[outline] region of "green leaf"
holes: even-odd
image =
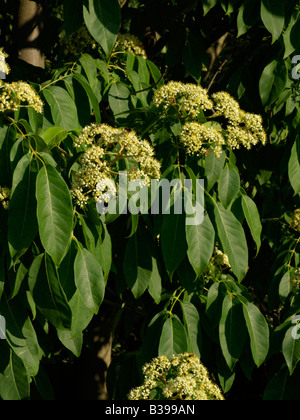
[[[279,295],[282,302],[283,303],[285,302],[289,295],[291,291],[291,275],[290,271],[289,271],[285,273],[282,278],[279,285]]]
[[[144,57],[140,56],[136,56],[136,58],[138,66],[138,74],[143,86],[145,87],[149,87],[150,85],[150,72],[148,68],[147,61]]]
[[[32,156],[29,154],[23,157],[19,162],[14,172],[12,191],[8,221],[8,239],[11,258],[15,261],[25,253],[35,238],[38,232],[38,227],[36,213],[37,204],[35,196],[35,188],[37,176],[37,171],[36,164],[31,161]]]
[[[217,3],[218,5],[219,0],[204,0],[203,3],[204,16],[214,7],[215,7]]]
[[[188,351],[188,340],[186,331],[179,318],[176,315],[171,318],[168,318],[165,322],[163,326],[159,344],[159,348],[158,352],[159,356],[163,355],[170,358],[174,356]]]
[[[217,363],[218,373],[218,378],[224,394],[228,393],[232,387],[234,382],[236,378],[236,374],[235,371],[231,371],[228,367],[228,366],[224,358],[218,355]]]
[[[161,334],[163,326],[165,322],[166,313],[165,309],[154,316],[148,325],[146,331],[142,346],[140,347],[139,358],[142,367],[146,362],[149,362],[152,358],[157,356],[158,352],[158,348]]]
[[[128,242],[126,247],[123,265],[125,279],[131,291],[136,299],[140,298],[149,286],[157,298],[158,297],[154,289],[156,285],[152,283],[158,282],[157,287],[159,287],[159,275],[153,241],[149,232],[145,229],[138,231]]]
[[[55,147],[59,146],[62,141],[68,136],[68,132],[63,129],[59,127],[50,127],[50,128],[45,131],[45,132],[41,134],[41,138],[44,140],[50,150],[51,150]]]
[[[285,50],[284,59],[288,58],[294,51],[300,47],[300,42],[298,34],[299,34],[300,24],[298,13],[299,12],[295,11],[287,28],[284,32],[283,37],[285,48]]]
[[[83,343],[83,333],[81,332],[75,333],[71,330],[66,330],[60,329],[56,332],[58,333],[58,337],[62,344],[73,353],[76,357],[80,357]],[[89,320],[90,321],[93,316],[93,313]]]
[[[259,89],[262,102],[263,106],[272,105],[278,98],[287,86],[288,78],[288,70],[286,61],[280,60],[274,60],[266,66],[263,72],[259,82]]]
[[[90,322],[94,315],[94,312],[87,307],[84,300],[78,290],[77,290],[69,302],[69,305],[72,311],[72,325],[71,329],[72,335],[76,337],[84,331],[88,326]]]
[[[37,111],[30,107],[30,108],[27,109],[29,121],[29,123],[32,128],[33,133],[39,135],[41,130],[42,130],[44,117],[43,114],[38,113]]]
[[[173,274],[183,260],[187,252],[188,246],[187,247],[185,228],[185,215],[167,214],[163,216],[163,223],[161,233],[161,244],[163,257],[168,274],[169,274],[171,278]]]
[[[153,267],[148,289],[150,295],[154,300],[157,305],[161,302],[162,296],[162,279],[160,274],[159,269],[158,259],[154,256],[152,258],[152,263]]]
[[[224,299],[227,294],[227,290],[225,284],[216,282],[210,288],[208,292],[207,298],[206,309],[206,313],[212,324],[213,328],[217,328],[219,326],[222,313],[222,307]]]
[[[295,374],[290,377],[288,368],[284,365],[275,375],[269,382],[264,394],[263,401],[299,401],[299,397],[300,379],[299,375]]]
[[[291,376],[293,374],[300,360],[300,340],[298,339],[296,340],[293,336],[293,331],[295,327],[296,326],[292,326],[292,327],[288,329],[285,335],[282,346],[283,355],[284,355]]]
[[[186,236],[188,247],[188,257],[191,264],[194,270],[198,277],[200,277],[209,263],[213,254],[215,245],[215,233],[214,228],[212,224],[208,215],[206,215],[202,224],[196,225],[186,226]]]
[[[292,149],[288,168],[289,174],[289,178],[292,186],[295,192],[295,194],[300,194],[300,136],[298,135]]]
[[[103,223],[102,237],[99,237],[94,251],[94,255],[102,268],[105,282],[107,282],[108,277],[111,269],[112,263],[112,243],[111,238],[108,232],[107,227],[105,223]]]
[[[78,118],[77,109],[75,103],[71,97],[66,90],[58,86],[49,86],[43,90],[44,97],[50,106],[51,110],[52,117],[55,125],[67,131],[73,131],[71,130],[81,129],[81,127]]]
[[[127,118],[129,114],[130,108],[130,92],[126,85],[120,82],[117,82],[111,86],[108,96],[109,104],[112,111],[116,119],[121,121]]]
[[[63,0],[64,16],[64,27],[67,37],[71,35],[80,28],[83,24],[83,20],[82,1],[80,0]]]
[[[152,61],[148,60],[147,59],[147,64],[153,80],[157,87],[158,88],[162,87],[164,84],[164,80],[162,76],[163,76],[159,69],[158,68]]]
[[[28,371],[31,376],[34,376],[38,373],[41,356],[40,348],[38,342],[37,336],[26,309],[21,299],[18,297],[10,301],[8,301],[5,294],[0,303],[0,312],[6,321],[6,337],[10,346],[14,351],[22,360]]]
[[[147,102],[148,91],[143,92],[139,92],[139,91],[149,87],[149,86],[148,82],[147,84],[143,83],[139,73],[133,70],[127,70],[128,79],[130,80],[132,84],[135,91],[137,92],[133,98],[134,98],[135,102],[135,106],[148,107],[148,100]]]
[[[55,399],[55,393],[53,387],[47,374],[45,369],[41,366],[38,374],[34,378],[34,383],[40,395],[44,401],[54,401]]]
[[[190,302],[186,302],[180,301],[182,311],[183,315],[184,326],[186,330],[187,334],[189,348],[188,351],[196,355],[200,358],[201,356],[199,346],[201,343],[201,334],[200,319],[198,311],[194,305]]]
[[[269,350],[269,328],[267,323],[263,315],[257,307],[253,303],[247,302],[243,303],[243,307],[244,317],[247,325],[248,331],[250,338],[250,342],[252,354],[255,364],[259,367],[264,363],[267,357]]]
[[[98,77],[99,69],[101,74],[101,75],[105,80],[106,84],[108,84],[110,80],[110,75],[107,66],[105,62],[100,60],[96,60],[88,54],[84,54],[80,57],[79,61],[82,66],[91,89],[97,99],[98,105],[102,98],[102,86],[100,81]]]
[[[183,51],[182,60],[183,58],[183,63],[185,67],[188,72],[196,81],[198,84],[201,80],[201,77],[203,68],[203,64],[207,61],[206,50],[201,34],[200,33],[188,33],[186,45]]]
[[[25,366],[20,358],[11,350],[9,352],[8,360],[4,359],[3,350],[1,356],[2,360],[0,364],[0,395],[3,400],[10,401],[15,401],[28,400],[30,396],[30,379]],[[3,375],[1,372],[1,365],[4,362],[8,363],[4,371],[3,369]]]
[[[284,28],[285,18],[285,13],[284,2],[281,0],[262,0],[261,7],[261,17],[264,24],[266,28],[272,35],[273,39],[273,43],[279,38],[282,33]]]
[[[11,181],[11,172],[10,161],[9,156],[10,158],[10,152],[16,138],[17,132],[14,126],[9,127],[5,126],[0,128],[0,185],[8,185]]]
[[[95,122],[98,124],[101,123],[101,119],[99,102],[92,89],[86,79],[80,74],[76,74],[76,73],[72,75],[73,79],[77,80],[77,82],[81,84],[81,85],[84,89],[89,99],[91,104],[94,111],[95,118]]]
[[[205,161],[205,175],[207,179],[207,191],[209,192],[211,189],[220,178],[222,172],[224,167],[226,156],[226,155],[223,151],[220,157],[216,157],[215,152],[211,150],[209,154],[206,156]]]
[[[238,18],[237,21],[238,33],[238,37],[240,37],[246,33],[249,29],[255,25],[259,17],[259,3],[257,3],[261,0],[245,0],[239,10]]]
[[[90,33],[99,44],[100,44],[107,56],[111,53],[117,38],[121,22],[121,12],[118,0],[83,0],[83,14],[85,23]]]
[[[102,269],[94,256],[87,250],[83,248],[79,247],[75,261],[74,265],[75,279],[75,283],[86,307],[93,311],[96,315],[98,313],[100,305],[103,302],[105,290],[105,286]]]
[[[242,306],[240,302],[231,295],[227,294],[223,302],[222,313],[219,328],[219,332],[220,342],[223,354],[229,369],[233,370],[235,365],[242,353],[245,344],[246,336],[246,328],[242,313]]]
[[[29,271],[28,284],[35,303],[39,310],[50,323],[56,328],[70,328],[71,324],[72,314],[65,294],[59,279],[57,271],[55,266],[48,254],[42,254],[36,257]]]
[[[218,187],[219,197],[224,207],[228,208],[237,195],[240,189],[240,179],[239,175],[235,169],[231,168],[227,165],[226,165],[222,172],[218,183]]]
[[[215,219],[220,240],[223,248],[223,252],[227,255],[233,272],[237,277],[240,283],[243,280],[247,273],[248,269],[248,248],[245,233],[239,221],[238,221],[230,210],[226,210],[221,203],[217,203],[214,209]]]
[[[143,243],[139,241],[139,235],[134,235],[129,241],[126,247],[123,266],[124,273],[126,281],[136,299],[142,296],[143,294],[149,286],[151,277],[152,269],[152,260],[151,256],[147,254],[141,245]]]
[[[71,196],[67,185],[59,173],[51,165],[45,165],[40,171],[37,178],[36,188],[37,208],[37,216],[41,241],[46,251],[50,255],[58,267],[66,254],[71,241],[73,226],[73,209]]]
[[[259,213],[256,205],[254,201],[249,197],[245,195],[242,195],[242,206],[246,220],[252,235],[254,241],[255,241],[257,248],[257,255],[259,251],[261,246],[261,242],[262,226]]]
[[[0,256],[0,300],[3,294],[5,285],[6,277],[6,271],[5,256],[4,255]]]
[[[58,337],[64,346],[74,353],[74,355],[78,357],[80,356],[83,342],[83,331],[90,323],[94,315],[94,311],[90,309],[85,305],[84,300],[76,287],[75,283],[74,264],[77,253],[77,247],[73,241],[67,255],[60,266],[58,272],[65,292],[67,297],[68,303],[72,313],[72,319],[71,330],[64,330],[60,328],[58,331]]]

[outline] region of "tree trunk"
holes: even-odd
[[[93,330],[93,348],[84,350],[79,363],[81,365],[78,391],[80,400],[107,400],[108,398],[106,382],[107,371],[111,362],[113,338],[112,332],[117,310],[104,302],[101,307],[98,316],[95,317],[92,324]]]
[[[18,5],[17,32],[17,38],[18,58],[36,67],[45,68],[45,63],[43,49],[42,35],[44,24],[44,17],[42,4],[37,1],[31,0],[19,0]]]

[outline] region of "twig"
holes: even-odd
[[[227,64],[228,60],[226,59],[222,64],[214,76],[208,87],[207,91],[209,92],[217,77],[222,71],[225,65]]]

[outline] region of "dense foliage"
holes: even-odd
[[[295,57],[300,53],[299,20],[299,0],[131,0],[119,2],[115,0],[69,0],[51,2],[48,38],[45,45],[46,71],[36,71],[14,59],[14,45],[10,36],[13,19],[12,3],[5,0],[2,4],[8,18],[0,33],[1,45],[10,56],[11,74],[0,85],[0,314],[6,319],[6,340],[0,340],[0,398],[5,399],[29,399],[32,391],[45,399],[53,397],[46,367],[63,357],[65,363],[71,363],[87,344],[87,332],[94,316],[106,300],[117,309],[112,333],[115,337],[115,355],[108,374],[108,397],[126,399],[131,389],[142,385],[142,367],[156,357],[171,358],[187,353],[196,355],[218,383],[226,399],[299,400],[300,341],[297,334],[300,311],[300,133],[300,94]],[[171,214],[138,212],[98,215],[95,199],[110,200],[120,170],[148,185],[152,179],[191,180],[195,199],[197,179],[205,179],[205,215],[202,225],[186,225],[186,214],[174,214],[178,191],[173,187],[170,202]]]

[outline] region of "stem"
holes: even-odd
[[[169,312],[172,314],[173,312],[173,310],[177,302],[179,302],[181,296],[185,291],[184,287],[180,292],[178,296],[174,296],[173,301],[171,308]]]

